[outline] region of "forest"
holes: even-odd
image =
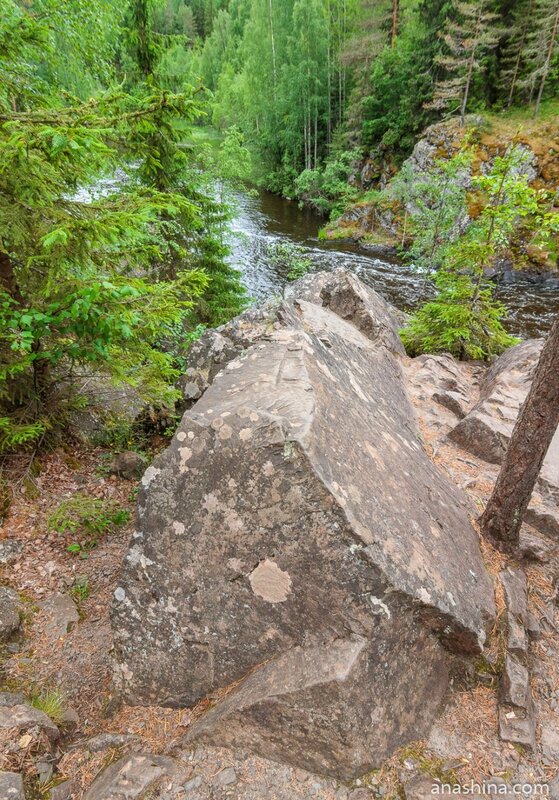
[[[227,264],[229,203],[216,185],[244,183],[308,203],[333,219],[361,196],[353,177],[365,157],[381,157],[397,170],[429,123],[454,118],[464,126],[470,114],[517,112],[542,121],[554,117],[559,80],[559,5],[557,0],[197,0],[98,0],[91,4],[82,0],[0,0],[0,346],[2,351],[0,447],[5,450],[40,442],[53,425],[52,409],[60,421],[84,400],[73,390],[77,379],[102,372],[112,381],[133,385],[152,405],[173,404],[174,386],[195,333],[231,318],[249,302],[239,274]],[[509,245],[519,218],[534,247],[555,253],[558,218],[549,194],[529,186],[521,168],[523,150],[512,145],[473,186],[482,208],[467,237],[453,242],[452,230],[471,199],[457,177],[473,157],[467,146],[415,187],[401,174],[379,203],[430,193],[433,201],[407,226],[414,263],[434,270],[439,295],[415,317],[405,337],[409,352],[447,350],[461,357],[487,357],[514,342],[500,323],[506,309],[494,301],[483,277],[488,263]],[[277,257],[287,259],[292,277],[305,271],[307,262],[289,248]]]

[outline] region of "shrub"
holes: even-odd
[[[118,506],[114,501],[88,497],[80,494],[62,502],[49,518],[48,525],[49,530],[62,534],[72,534],[80,538],[66,547],[69,552],[78,554],[85,558],[92,549],[97,546],[99,539],[117,528],[126,524],[130,518],[130,512]]]

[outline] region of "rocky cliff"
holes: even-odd
[[[513,140],[526,154],[525,170],[531,185],[557,198],[559,187],[559,126],[556,119],[542,121],[522,120],[496,115],[475,116],[471,114],[463,128],[456,118],[437,123],[427,128],[402,167],[417,176],[418,181],[432,170],[436,161],[450,159],[463,146],[466,136],[473,153],[471,174],[476,175],[488,170],[496,157],[504,155]],[[413,217],[413,207],[405,207],[383,191],[371,197],[366,194],[368,190],[385,190],[398,171],[394,165],[374,156],[365,158],[353,181],[364,191],[363,199],[350,207],[334,222],[327,227],[326,238],[358,240],[365,246],[382,252],[406,245],[409,235],[408,217]],[[499,265],[500,270],[505,272],[510,281],[522,266],[522,276],[559,283],[557,252],[551,252],[518,240],[513,245],[510,261]],[[472,205],[467,211],[473,218],[478,211]],[[467,215],[460,223],[466,227],[468,220]]]

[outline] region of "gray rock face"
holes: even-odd
[[[18,595],[15,591],[7,587],[0,586],[0,642],[8,640],[20,628],[20,618],[19,609],[20,603]]]
[[[480,652],[494,608],[493,593],[461,495],[437,470],[421,448],[397,353],[401,348],[389,307],[373,292],[345,275],[317,276],[280,308],[281,327],[231,362],[183,420],[171,445],[145,472],[139,499],[139,523],[112,606],[116,681],[128,701],[185,706],[220,688],[242,681],[191,733],[215,741],[243,742],[258,753],[345,778],[374,766],[395,748],[429,727],[446,686],[446,647],[462,653]]]
[[[161,756],[151,755],[135,755],[129,757],[125,757],[108,767],[99,774],[85,794],[82,800],[141,800],[150,790],[155,791],[165,777],[172,774],[175,764],[173,759]]]
[[[519,410],[528,393],[542,346],[542,340],[527,340],[508,350],[496,360],[487,372],[480,388],[480,401],[449,434],[449,438],[473,454],[491,463],[501,463],[507,448]],[[559,501],[559,430],[551,444],[543,465],[538,483],[540,492],[551,500]]]
[[[79,621],[79,614],[75,603],[69,595],[63,594],[57,594],[52,596],[40,604],[45,617],[45,631],[53,638],[58,638],[66,635]]]
[[[4,539],[0,541],[0,565],[8,565],[17,560],[18,556],[22,553],[24,545],[21,540],[13,539]]]
[[[182,393],[186,408],[190,407],[194,401],[198,400],[212,383],[215,377],[225,366],[245,349],[256,341],[265,337],[273,328],[275,321],[275,310],[271,304],[265,304],[259,307],[249,309],[216,330],[208,330],[195,342],[191,345],[187,355],[188,367],[184,375],[178,380],[178,386]]]
[[[443,434],[455,427],[458,421],[464,417],[471,402],[471,386],[459,365],[450,355],[422,355],[405,362],[406,385],[413,402],[420,406],[424,420],[430,428]]]
[[[374,642],[358,636],[334,641],[318,647],[295,648],[250,674],[192,728],[185,742],[196,740],[254,751],[266,757],[322,774],[332,774],[341,779],[350,779],[367,771],[372,763],[380,763],[403,742],[427,733],[433,712],[442,700],[447,684],[446,664],[441,648],[426,631],[415,624],[412,618],[382,621]],[[418,658],[425,672],[413,674]]]
[[[24,703],[24,698],[23,694],[19,693],[5,692],[0,692],[0,707],[12,707],[16,705],[20,705]]]
[[[56,742],[60,735],[57,727],[46,714],[39,710],[24,704],[9,706],[0,706],[0,729],[6,729],[13,730],[18,736],[34,728],[44,733],[51,744]]]
[[[23,779],[20,774],[11,772],[0,772],[0,797],[3,800],[25,800],[25,797],[23,783]]]

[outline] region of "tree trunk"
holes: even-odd
[[[19,306],[24,305],[24,301],[19,287],[17,281],[12,260],[7,253],[0,251],[0,286]]]
[[[394,48],[398,25],[399,0],[392,0],[392,19],[391,26],[390,47]]]
[[[559,3],[558,1],[556,13],[554,17],[550,39],[543,70],[538,94],[534,111],[533,117],[536,118],[539,110],[545,84],[549,73],[551,61],[555,47],[558,29],[559,27]]]
[[[527,29],[527,22],[525,22],[520,42],[519,42],[517,54],[515,61],[507,103],[507,108],[510,108],[512,104],[517,81],[519,75],[521,62],[525,44]],[[530,4],[529,13],[530,13],[533,4]]]
[[[273,87],[274,99],[275,101],[277,86],[277,71],[276,58],[275,39],[273,19],[273,11],[272,0],[269,0],[269,17],[270,23],[271,45],[272,62],[273,80]]]
[[[480,8],[476,22],[476,26],[471,47],[472,47],[469,58],[463,97],[460,110],[461,126],[464,126],[464,122],[470,87],[472,78],[476,52],[479,42],[481,22],[481,8]]]
[[[481,529],[484,535],[491,537],[503,549],[513,549],[518,543],[520,527],[544,459],[559,423],[559,315],[555,320],[541,353],[529,394],[521,409],[492,495],[480,520]]]

